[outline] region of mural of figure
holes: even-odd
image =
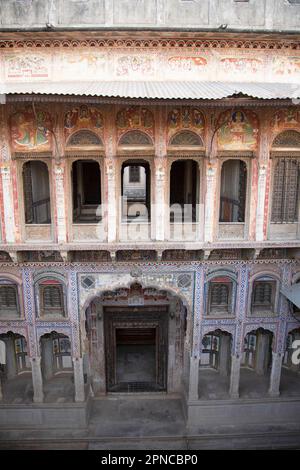
[[[50,150],[50,138],[53,125],[50,116],[47,112],[40,110],[36,110],[35,114],[31,107],[27,107],[24,111],[15,113],[10,119],[11,131],[11,136],[14,148],[17,150],[32,149],[39,148],[39,150],[43,149]]]
[[[236,149],[247,149],[252,150],[256,147],[257,143],[258,129],[257,120],[255,116],[251,116],[251,123],[243,111],[236,111],[230,116],[228,113],[228,120],[218,131],[218,145],[220,148],[233,150]],[[222,120],[224,120],[224,116],[223,114]]]
[[[197,127],[203,129],[204,127],[204,122],[202,113],[197,109],[193,109],[193,120],[195,127]]]
[[[128,107],[119,111],[116,122],[118,129],[133,128],[148,128],[146,129],[152,128],[154,124],[154,120],[151,111],[146,108],[142,108],[135,106],[131,106],[133,107]]]
[[[177,127],[179,124],[179,119],[180,117],[179,110],[175,108],[169,114],[169,123],[170,127]]]
[[[188,108],[183,108],[182,113],[182,123],[183,127],[190,127],[191,123],[190,109]]]

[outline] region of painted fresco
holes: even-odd
[[[60,72],[61,78],[69,77],[73,77],[77,80],[86,80],[89,76],[94,80],[99,79],[103,79],[107,73],[106,69],[109,62],[107,55],[105,53],[94,50],[66,51],[54,57],[54,64]]]
[[[67,110],[65,114],[64,121],[64,129],[65,137],[68,138],[68,136],[78,130],[83,129],[87,129],[92,130],[99,133],[103,128],[103,115],[97,107],[93,107],[84,105]]]
[[[271,122],[271,126],[272,126],[274,132],[277,132],[282,129],[289,128],[299,128],[300,126],[300,111],[296,108],[289,108],[287,109],[283,109],[279,110],[275,113]]]
[[[154,57],[151,57],[151,55],[131,55],[129,54],[116,58],[115,71],[117,77],[123,77],[121,76],[129,77],[133,77],[140,76],[140,78],[144,79],[146,73],[148,77],[149,76],[153,76],[155,72],[155,62]]]
[[[14,151],[51,151],[52,143],[53,121],[49,113],[36,107],[35,112],[33,106],[29,105],[19,111],[13,114],[10,119],[10,126],[12,147]]]
[[[257,58],[249,57],[226,57],[220,59],[220,63],[223,70],[227,73],[237,73],[235,74],[246,73],[255,74],[263,69],[263,60]]]
[[[198,108],[186,107],[175,107],[177,108],[172,108],[168,115],[168,133],[169,137],[170,137],[180,130],[183,129],[189,129],[194,131],[203,136],[205,125],[204,117],[202,113]]]
[[[258,120],[256,114],[250,111],[245,112],[240,110],[232,112],[228,111],[220,115],[217,126],[220,127],[217,133],[217,138],[218,148],[222,150],[255,150],[257,146],[258,136]]]
[[[300,58],[296,56],[288,56],[290,57],[282,56],[274,56],[272,62],[272,72],[277,76],[291,76],[300,74]]]
[[[116,124],[119,131],[127,130],[132,129],[139,129],[143,130],[152,131],[149,133],[153,134],[154,122],[154,118],[152,113],[149,109],[142,107],[133,106],[131,107],[127,107],[120,110],[117,115]]]
[[[45,56],[41,54],[25,53],[12,53],[5,56],[5,77],[11,80],[30,79],[30,80],[34,79],[39,80],[48,79],[50,75],[51,61],[48,56]]]

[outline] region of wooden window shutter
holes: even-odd
[[[271,305],[272,301],[272,284],[269,282],[259,282],[255,284],[254,291],[253,301],[254,305],[264,305],[268,306]]]
[[[271,221],[274,223],[286,223],[297,222],[298,218],[299,171],[300,167],[300,160],[291,158],[280,158],[277,163],[275,170],[274,177],[272,201],[272,208]]]
[[[62,290],[60,286],[45,286],[43,290],[43,300],[44,308],[47,309],[62,309],[63,305],[62,296]]]
[[[1,286],[0,291],[0,309],[11,308],[16,309],[17,307],[17,302],[16,291],[15,287],[11,286]]]
[[[228,286],[225,284],[217,284],[217,283],[212,285],[211,294],[211,306],[227,306],[229,297]]]

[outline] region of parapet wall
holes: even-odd
[[[219,30],[221,26],[226,30],[275,31],[298,31],[300,24],[300,0],[295,0],[0,0],[0,30],[20,30],[45,29],[47,24],[55,28],[74,30],[85,28],[117,29],[126,28],[184,29],[207,30]]]

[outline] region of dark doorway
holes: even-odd
[[[90,160],[78,160],[73,163],[72,170],[73,202],[73,221],[77,223],[79,222],[83,223],[98,222],[101,218],[101,214],[99,214],[99,206],[101,203],[101,177],[100,168],[98,162]]]
[[[167,384],[167,370],[168,316],[166,308],[162,308],[161,313],[146,307],[135,308],[134,313],[129,307],[120,308],[117,312],[107,306],[104,318],[105,330],[106,371],[107,379],[107,390],[111,392],[142,392],[165,391]],[[156,310],[160,310],[159,306]]]
[[[139,160],[131,160],[122,164],[121,181],[122,207],[122,217],[123,221],[131,222],[138,221],[150,221],[151,209],[151,197],[150,193],[151,181],[150,168],[149,163]]]
[[[198,166],[196,162],[192,160],[178,160],[173,163],[171,167],[170,180],[170,206],[177,206],[181,208],[181,220],[178,220],[178,215],[171,208],[170,215],[170,221],[185,222],[197,222],[197,210],[199,187]]]
[[[146,382],[153,383],[156,381],[156,329],[152,328],[123,328],[116,330],[116,370],[117,382],[120,383]]]

